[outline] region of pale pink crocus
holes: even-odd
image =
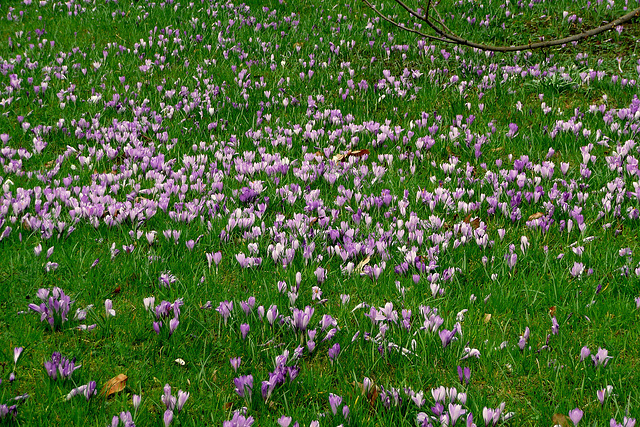
[[[107,318],[116,316],[116,313],[112,305],[112,300],[108,299],[106,299],[105,302],[105,306],[106,316]]]
[[[575,426],[577,426],[579,422],[580,422],[582,418],[584,413],[583,412],[580,408],[576,408],[570,411],[569,412],[569,417]]]

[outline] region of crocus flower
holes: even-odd
[[[246,339],[248,333],[250,329],[250,328],[249,324],[245,323],[244,323],[240,325],[240,327],[241,335],[243,339]]]
[[[282,427],[289,427],[292,421],[292,417],[288,417],[284,415],[277,420],[278,424]]]
[[[250,397],[253,387],[253,375],[247,375],[245,376],[241,376],[237,378],[234,378],[235,392],[241,397]]]
[[[339,354],[341,349],[339,343],[336,343],[330,348],[328,352],[329,358],[332,362]]]
[[[229,318],[230,317],[233,310],[233,301],[228,301],[224,300],[226,301],[221,301],[216,311],[218,311],[223,318],[223,320],[225,324],[226,325]]]
[[[322,284],[326,279],[326,277],[327,273],[325,269],[321,267],[318,267],[315,271],[314,273],[317,279],[318,284]]]
[[[557,321],[556,317],[555,316],[551,318],[552,322],[552,333],[555,335],[557,335],[559,331],[559,324]]]
[[[333,393],[329,393],[329,403],[333,414],[336,415],[339,406],[342,402],[342,397],[334,394]]]
[[[590,350],[588,347],[584,346],[583,346],[580,352],[580,360],[581,362],[585,360],[586,358],[590,356]]]
[[[448,411],[450,419],[450,425],[455,425],[459,417],[463,415],[466,411],[466,410],[462,408],[462,405],[449,403],[448,407]]]
[[[23,351],[23,347],[15,347],[14,350],[14,365],[16,365],[18,360],[20,356]]]
[[[177,398],[176,409],[178,413],[181,412],[181,411],[190,395],[190,393],[179,390],[177,396]]]
[[[107,318],[111,316],[115,317],[116,313],[112,306],[112,302],[110,299],[106,299],[105,302],[105,306],[106,316]]]
[[[439,336],[441,340],[443,348],[446,348],[451,342],[454,338],[456,331],[455,327],[452,331],[446,330],[448,329],[443,329],[439,331]]]
[[[172,410],[168,409],[164,412],[163,418],[164,426],[166,427],[170,426],[173,420],[174,414]]]
[[[140,395],[136,395],[134,394],[132,398],[132,403],[135,411],[136,409],[136,412],[141,403],[141,397]]]
[[[605,366],[608,364],[608,360],[612,358],[611,356],[608,356],[608,350],[599,347],[597,352],[596,355],[591,356],[595,367],[596,366]]]
[[[241,363],[241,357],[230,358],[230,364],[236,373]]]
[[[176,329],[179,324],[179,321],[177,317],[175,317],[170,320],[169,325],[170,329],[169,330],[169,336],[170,336],[174,333]]]
[[[574,408],[573,410],[569,411],[569,417],[575,426],[577,426],[583,416],[583,411],[579,408]]]
[[[459,379],[462,384],[469,384],[471,372],[469,367],[465,367],[464,369],[460,366],[457,367],[458,371]]]

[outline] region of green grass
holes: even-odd
[[[569,47],[513,54],[492,54],[422,41],[383,22],[361,2],[248,2],[244,5],[202,2],[8,2],[0,4],[0,133],[11,137],[1,149],[0,242],[0,404],[13,405],[15,396],[30,395],[4,424],[110,425],[113,416],[130,410],[137,425],[162,425],[166,408],[161,400],[165,383],[191,394],[173,424],[219,425],[243,407],[259,426],[275,425],[285,415],[304,425],[417,425],[420,411],[432,415],[432,390],[442,386],[466,393],[464,408],[482,426],[484,408],[504,407],[514,415],[505,425],[551,425],[553,416],[582,408],[582,425],[608,425],[611,418],[638,417],[638,319],[638,220],[628,214],[638,207],[633,158],[638,158],[638,22]],[[623,14],[623,7],[560,0],[533,4],[448,2],[437,8],[458,35],[493,44],[515,44],[570,35]],[[36,292],[58,286],[74,301],[69,314],[93,304],[85,322],[71,320],[55,331],[27,306],[39,302]],[[177,328],[169,337],[168,325],[157,335],[142,300],[152,295],[156,302],[183,300]],[[444,349],[437,332],[422,331],[421,306],[436,307],[447,331],[460,321],[462,332]],[[266,401],[259,390],[285,351],[300,374],[276,387]],[[69,380],[51,380],[42,365],[56,351],[82,365]],[[308,350],[309,335],[296,330],[284,318],[307,306],[316,309],[308,328],[317,328],[314,352]],[[124,390],[109,396],[99,393],[105,383],[120,373],[129,376]],[[603,367],[579,358],[584,345],[594,354],[603,347],[612,358]],[[399,321],[372,321],[367,314],[392,302]],[[239,397],[233,382],[241,375],[253,375],[252,399]],[[370,155],[335,162],[314,153],[326,150],[333,155],[366,148]],[[554,221],[546,232],[527,225],[527,219],[540,211]],[[271,256],[278,243],[296,251],[286,268]],[[628,140],[634,141],[619,171],[609,167],[607,157],[617,155]],[[73,388],[94,381],[97,396],[65,398]],[[397,273],[410,250],[433,270],[420,272],[414,264]],[[366,265],[385,266],[377,279],[346,270]],[[238,253],[262,258],[260,266],[242,269],[235,257]],[[335,318],[335,337],[322,341],[330,327],[320,331],[323,314]],[[397,5],[388,1],[383,11],[413,26]],[[241,202],[242,189],[262,183],[257,199]],[[215,309],[221,301],[233,301],[233,313],[227,321]],[[424,392],[425,405],[418,409],[403,389]],[[583,150],[591,144],[590,177],[582,176]],[[383,390],[398,390],[402,402],[385,406]],[[432,273],[455,272],[450,279],[434,279],[444,293],[431,289]],[[454,202],[429,205],[428,197],[449,193]],[[457,366],[471,368],[471,382],[460,384]],[[484,248],[473,234],[478,222],[489,238]],[[276,304],[281,316],[272,326],[264,313]],[[295,303],[288,295],[299,271],[302,278]],[[365,248],[345,261],[339,254],[353,245]],[[344,399],[334,416],[329,401],[330,392]],[[375,394],[361,393],[365,376],[375,383]],[[601,405],[596,393],[610,384],[614,390]],[[246,316],[240,303],[253,295],[256,305]],[[575,207],[581,207],[586,229],[577,230]],[[206,254],[221,251],[222,261],[209,267]],[[527,326],[532,331],[523,351],[516,346]],[[117,316],[106,318],[104,300],[111,299]],[[531,164],[519,172],[513,163],[527,155]],[[412,311],[409,331],[402,324],[402,309]],[[522,201],[514,218],[511,203],[519,190]],[[544,161],[554,163],[553,177],[543,176]],[[325,301],[312,300],[312,287],[319,285]],[[342,350],[333,361],[327,352],[336,342]],[[38,135],[48,144],[38,153],[33,146]],[[466,347],[479,350],[480,357],[464,358]],[[518,262],[510,268],[504,256],[516,252]],[[570,274],[576,262],[585,264],[581,276]],[[314,273],[320,266],[328,272],[321,284]],[[164,287],[160,278],[169,273],[177,280]],[[15,367],[12,349],[25,347]],[[133,409],[132,396],[142,395],[141,407]],[[246,340],[241,337],[240,324],[250,325]],[[163,236],[166,230],[179,230],[180,238]],[[562,11],[583,20],[569,24]],[[297,361],[291,359],[297,346],[305,348]],[[538,201],[525,199],[534,191],[543,192]],[[228,361],[242,357],[237,373]],[[592,71],[605,73],[601,78],[583,78]],[[242,214],[249,223],[230,227]],[[515,136],[507,135],[512,122],[519,127]],[[92,331],[77,330],[80,324],[97,326]],[[506,206],[491,208],[492,196]],[[558,321],[558,334],[552,332],[552,316]],[[18,203],[31,190],[24,210]],[[521,251],[522,235],[531,246]],[[151,244],[145,233],[157,233]]]

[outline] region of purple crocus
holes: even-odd
[[[464,369],[460,366],[457,367],[458,372],[459,380],[462,384],[467,384],[468,386],[470,379],[471,371],[469,367],[464,367]]]
[[[178,413],[180,413],[184,406],[190,395],[190,393],[185,391],[179,390],[177,396],[176,409]]]
[[[292,421],[292,417],[288,417],[284,415],[277,420],[279,426],[284,427],[289,427]]]
[[[612,357],[608,355],[608,350],[599,347],[597,352],[596,354],[591,356],[594,364],[594,366],[605,366],[609,363],[608,362]]]
[[[441,340],[443,348],[446,348],[451,342],[453,340],[456,333],[456,329],[454,327],[454,329],[450,331],[446,329],[443,329],[439,331],[439,336]]]
[[[253,375],[247,375],[245,376],[241,376],[234,379],[235,390],[237,394],[241,397],[246,397],[250,399],[253,387]]]
[[[164,426],[166,427],[170,426],[173,420],[174,416],[174,414],[172,410],[168,409],[164,412],[163,418]]]
[[[334,394],[333,393],[329,393],[329,403],[334,417],[337,413],[339,405],[342,403],[342,397]]]
[[[19,358],[23,351],[23,347],[15,347],[13,352],[14,354],[14,365],[16,365]]]
[[[335,343],[328,351],[328,355],[330,360],[333,362],[339,354],[341,349],[339,343]]]
[[[590,356],[591,353],[589,348],[587,346],[583,346],[580,352],[580,360],[581,362],[585,360],[586,358]]]
[[[229,318],[230,317],[233,310],[233,301],[229,301],[225,300],[225,301],[220,302],[219,306],[216,309],[222,317],[225,324],[226,325]]]
[[[575,409],[569,411],[569,417],[575,426],[577,426],[579,422],[580,422],[582,418],[584,413],[583,412],[580,408],[573,408]]]
[[[111,315],[111,317],[115,317],[116,313],[114,309],[113,308],[112,302],[110,299],[106,299],[104,304],[105,304],[106,317],[109,318]]]
[[[242,361],[241,357],[237,357],[233,358],[230,358],[230,364],[236,373]]]
[[[323,283],[326,279],[327,273],[325,269],[321,267],[318,267],[315,271],[314,273],[317,279],[317,282],[319,285]]]
[[[246,339],[247,335],[249,332],[250,328],[249,324],[245,323],[244,323],[240,325],[240,329],[241,335],[243,339]]]

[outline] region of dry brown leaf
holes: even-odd
[[[554,317],[556,312],[556,306],[553,306],[549,308],[549,313],[550,317]]]
[[[544,213],[540,212],[538,212],[529,216],[528,219],[530,221],[537,219],[538,219],[544,216]]]
[[[348,152],[347,154],[339,154],[341,153],[334,155],[332,158],[332,160],[336,162],[342,161],[348,156]]]
[[[491,319],[492,315],[489,313],[487,313],[485,314],[483,319],[484,323],[488,323]]]
[[[478,228],[480,224],[480,220],[479,217],[473,218],[472,220],[472,215],[470,212],[464,219],[463,221],[471,225],[473,229],[477,229]]]
[[[362,157],[371,153],[368,149],[362,149],[360,150],[351,150],[345,153],[341,153],[335,154],[332,158],[332,160],[337,162],[341,161],[345,161],[348,157]]]
[[[370,153],[368,149],[363,149],[359,150],[354,150],[349,152],[348,155],[349,156],[361,157],[365,155],[369,155]]]
[[[568,417],[562,414],[557,413],[553,415],[552,419],[552,423],[555,427],[555,425],[559,425],[563,427],[570,427],[572,423],[570,423],[570,421]]]
[[[223,406],[224,410],[228,411],[229,410],[233,407],[233,403],[231,402],[226,402]]]
[[[104,385],[102,389],[101,394],[103,394],[107,397],[121,391],[125,388],[128,377],[124,374],[120,374],[107,381]]]

